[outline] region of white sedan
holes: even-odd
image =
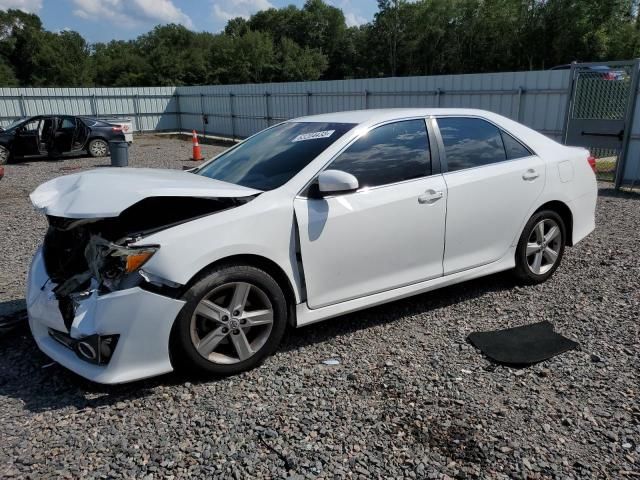
[[[29,271],[27,299],[30,327],[39,347],[54,360],[86,378],[103,383],[125,382],[168,372],[178,367],[221,375],[233,374],[256,366],[277,348],[287,326],[299,327],[343,314],[511,268],[520,282],[545,282],[559,266],[565,246],[575,245],[593,230],[597,192],[593,160],[585,149],[564,146],[522,125],[492,112],[466,109],[386,109],[334,113],[294,119],[265,129],[189,172],[146,169],[101,169],[60,177],[43,184],[30,195],[34,205],[46,215],[50,224],[42,248],[37,251]]]

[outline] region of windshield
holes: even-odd
[[[3,127],[2,126],[3,130],[7,131],[14,128],[28,119],[26,118],[21,118],[16,120],[15,120],[9,124]]]
[[[259,133],[220,156],[213,162],[194,172],[214,179],[260,190],[271,190],[279,187],[288,181],[339,138],[355,126],[355,124],[311,122],[288,122],[270,128]]]

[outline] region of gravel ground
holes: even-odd
[[[496,275],[345,316],[289,333],[280,351],[258,369],[229,379],[207,380],[170,375],[126,385],[106,387],[87,382],[53,363],[37,350],[25,327],[0,337],[0,477],[141,478],[344,478],[633,478],[640,475],[640,338],[640,195],[616,195],[602,184],[597,213],[597,230],[585,241],[567,251],[563,264],[550,281],[535,287],[516,288],[507,274]],[[44,233],[45,221],[30,208],[26,195],[40,182],[79,167],[106,165],[106,160],[77,159],[10,165],[0,187],[0,308],[7,312],[23,306],[23,280],[30,256]],[[464,341],[471,331],[522,325],[543,320],[550,320],[558,331],[580,343],[582,347],[527,369],[512,369],[491,364]],[[189,145],[176,139],[138,138],[131,150],[131,165],[180,168],[188,163]],[[326,359],[338,359],[338,365],[324,365]],[[219,147],[204,146],[206,156]]]

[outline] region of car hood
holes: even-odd
[[[36,208],[47,215],[68,218],[95,218],[116,217],[127,208],[146,198],[155,197],[232,198],[248,197],[261,193],[260,191],[177,170],[146,169],[140,168],[121,168],[115,169],[105,168],[59,177],[42,184],[30,194],[31,201]]]

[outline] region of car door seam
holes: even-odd
[[[445,196],[444,217],[443,240],[442,238],[443,243],[442,258],[441,264],[442,270],[442,277],[446,276],[444,265],[445,258],[446,254],[447,242],[446,243],[447,235],[447,231],[448,209],[448,197],[449,199],[448,190],[448,186],[446,176],[442,175],[445,186],[446,195]]]

